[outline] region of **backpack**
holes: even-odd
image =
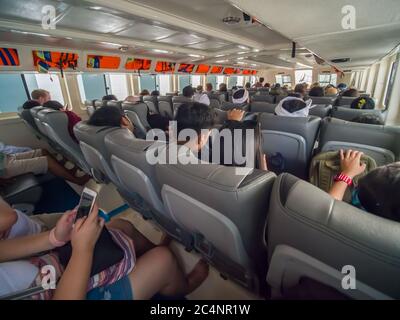
[[[340,151],[331,151],[318,154],[313,158],[311,162],[310,169],[309,181],[314,185],[327,192],[329,192],[334,182],[334,176],[341,172],[340,163]],[[353,186],[357,186],[359,179],[377,167],[375,160],[369,156],[364,155],[361,157],[361,161],[366,164],[366,170],[361,174],[357,176],[353,179]],[[342,201],[351,202],[351,188],[348,188]]]

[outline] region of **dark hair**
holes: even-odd
[[[249,82],[248,81],[245,85],[246,90],[247,89],[251,87],[251,83]]]
[[[140,92],[140,96],[146,96],[150,94],[148,90],[146,89],[145,89]]]
[[[373,113],[362,113],[361,115],[351,120],[351,122],[355,122],[360,123],[378,125],[384,125],[384,121],[380,115]]]
[[[178,133],[185,129],[193,129],[199,134],[202,129],[211,129],[214,125],[214,119],[215,115],[211,108],[204,104],[196,102],[191,103],[185,103],[179,106],[175,118],[176,123],[177,121],[177,127]]]
[[[300,83],[296,85],[294,91],[296,93],[298,93],[302,95],[302,96],[306,95],[306,88],[304,84]]]
[[[345,90],[347,87],[348,86],[344,83],[341,83],[336,87],[340,90]]]
[[[281,84],[280,83],[276,83],[274,86],[274,88],[281,88]]]
[[[358,183],[359,199],[362,205],[367,211],[376,215],[400,222],[400,197],[394,195],[394,192],[400,190],[400,162],[399,162],[376,168],[360,179]]]
[[[359,93],[357,89],[353,88],[349,88],[351,89],[348,89],[342,93],[342,96],[347,97],[359,97]]]
[[[375,109],[375,102],[372,98],[366,97],[360,97],[355,99],[354,99],[351,104],[351,108],[354,109]]]
[[[206,83],[206,88],[207,92],[208,90],[212,91],[213,87],[214,86],[210,83]]]
[[[189,85],[189,86],[184,87],[182,91],[183,96],[190,98],[194,95],[194,91],[193,87]]]
[[[54,100],[50,100],[43,104],[44,109],[45,108],[48,108],[56,110],[60,110],[65,108],[64,107],[60,102]]]
[[[231,141],[232,144],[228,150],[230,150],[232,154],[230,156],[225,154],[225,140],[223,136],[221,136],[220,143],[220,164],[227,166],[244,167],[248,163],[239,163],[235,162],[235,150],[240,147],[237,145],[237,141],[235,138],[234,131],[241,130],[242,135],[241,144],[242,156],[247,158],[248,155],[246,154],[247,148],[247,144],[253,143],[254,147],[254,164],[252,164],[253,168],[260,168],[261,159],[259,159],[259,151],[262,146],[262,139],[260,127],[260,123],[255,120],[248,120],[243,122],[235,121],[228,121],[221,127],[220,132],[227,130],[231,131],[231,135],[233,138]],[[246,130],[254,130],[254,141],[247,141]],[[228,163],[229,160],[232,160],[232,162]]]
[[[271,84],[270,83],[266,83],[265,82],[264,87],[269,88],[271,87]]]
[[[105,106],[98,109],[92,114],[87,123],[90,125],[99,126],[121,127],[121,119],[125,116],[124,112],[119,108],[114,107],[110,106]]]
[[[226,90],[227,92],[227,87],[225,83],[221,83],[220,85],[219,83],[219,91],[225,92]]]
[[[27,110],[37,106],[41,106],[40,105],[36,100],[27,100],[22,106],[22,108]]]
[[[264,77],[260,77],[259,82],[262,83],[264,82]]]
[[[118,98],[114,95],[110,94],[112,95],[107,95],[103,96],[102,100],[105,101],[118,101]]]
[[[312,97],[323,97],[324,95],[324,89],[322,87],[318,86],[317,87],[313,87],[309,92],[309,96]]]
[[[151,92],[151,96],[160,96],[160,92],[157,90],[155,90]]]

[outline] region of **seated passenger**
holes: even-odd
[[[31,92],[31,97],[32,99],[25,102],[22,107],[24,109],[30,109],[34,107],[43,105],[43,104],[51,99],[50,93],[48,91],[41,89],[36,89]]]
[[[96,110],[90,117],[87,123],[94,126],[101,126],[118,127],[125,128],[133,132],[134,130],[134,126],[130,120],[121,109],[108,106]]]
[[[307,91],[305,85],[301,83],[300,83],[296,85],[293,93],[289,93],[289,96],[300,98],[305,99],[303,98],[307,95]]]
[[[102,100],[105,101],[118,101],[118,98],[114,95],[110,94],[112,95],[109,95],[103,96]]]
[[[150,95],[153,96],[158,97],[156,96],[160,96],[160,92],[157,90],[153,90],[155,91],[152,91]]]
[[[137,103],[141,102],[141,101],[140,97],[136,96],[134,96],[130,95],[132,96],[127,96],[124,101],[125,102],[133,103]]]
[[[210,83],[206,83],[206,92],[209,93],[213,93],[213,85]]]
[[[73,130],[74,126],[82,120],[75,112],[68,110],[60,103],[58,101],[50,100],[43,104],[43,107],[52,109],[64,112],[67,116],[68,120],[68,130],[71,137],[74,141],[78,143],[78,141],[76,138]]]
[[[320,83],[319,82],[315,82],[310,86],[310,90],[315,87],[320,87]]]
[[[143,96],[147,96],[151,94],[150,93],[147,89],[145,89],[141,91],[139,95],[143,97]]]
[[[312,104],[312,100],[310,99],[306,101],[300,98],[294,97],[287,97],[279,102],[279,103],[275,109],[275,114],[279,116],[294,117],[306,117],[309,115],[309,111]]]
[[[375,109],[375,102],[372,98],[366,97],[360,97],[358,98],[353,100],[351,104],[351,108],[354,109],[358,109],[371,110]]]
[[[264,78],[262,77],[260,77],[258,82],[256,82],[254,86],[255,88],[259,88],[264,86]]]
[[[284,91],[282,89],[280,84],[278,83],[274,85],[270,91],[270,95],[276,95],[274,96],[283,95],[284,93]]]
[[[359,97],[360,95],[357,89],[353,88],[349,88],[351,89],[348,89],[342,93],[342,96],[345,97]]]
[[[235,91],[234,90],[232,97],[232,101],[236,106],[234,107],[238,108],[242,108],[248,105],[250,101],[249,94],[247,90],[245,89],[239,89]]]
[[[246,82],[245,87],[246,91],[247,90],[251,88],[251,83],[250,82]]]
[[[37,149],[28,152],[13,154],[7,154],[0,152],[0,179],[9,179],[24,174],[31,173],[36,175],[45,174],[49,172],[55,175],[78,185],[84,185],[90,178],[89,176],[85,175],[81,177],[77,177],[58,162],[45,150]]]
[[[342,92],[346,90],[347,89],[347,85],[344,83],[340,83],[337,87],[340,93],[341,92]]]
[[[105,224],[104,220],[98,216],[98,207],[96,203],[87,218],[80,218],[75,223],[76,211],[69,211],[52,219],[52,223],[44,226],[20,213],[15,211],[6,203],[0,199],[0,281],[2,285],[0,289],[0,296],[10,294],[40,285],[43,281],[43,274],[39,271],[43,263],[52,265],[57,272],[57,288],[34,296],[35,299],[75,300],[88,298],[97,299],[116,299],[123,300],[134,299],[138,300],[147,299],[158,293],[168,296],[185,295],[196,289],[208,277],[208,265],[202,260],[197,264],[189,275],[185,276],[178,264],[172,252],[166,247],[162,246],[156,247],[136,230],[132,224],[126,220],[114,219],[105,225],[115,242],[124,252],[124,259],[116,265],[101,272],[95,277],[90,277],[95,246]],[[56,248],[62,246],[71,241],[72,255],[64,271],[61,266]],[[42,252],[51,250],[47,255]]]
[[[182,95],[187,98],[192,99],[193,99],[193,97],[195,93],[195,92],[192,86],[190,85],[187,86],[182,89]]]
[[[312,97],[322,97],[326,94],[324,94],[324,90],[323,88],[319,86],[316,86],[312,88],[309,92],[309,96]]]
[[[325,95],[328,96],[336,96],[338,93],[338,89],[331,85],[325,88]]]
[[[368,124],[379,125],[383,125],[385,124],[383,119],[380,115],[368,113],[364,113],[359,116],[351,120],[351,122],[361,123]]]
[[[198,87],[197,85],[196,91],[193,96],[193,100],[197,102],[202,103],[208,105],[210,105],[210,100],[207,94],[203,92],[203,88],[200,84]]]
[[[271,86],[271,84],[269,83],[265,83],[264,87],[266,88],[270,88]]]
[[[358,186],[352,191],[352,204],[370,213],[389,219],[400,222],[400,197],[394,195],[395,190],[400,190],[400,162],[398,162],[379,167],[371,171],[363,177],[359,179]],[[332,197],[342,201],[347,188],[352,184],[352,179],[365,171],[366,165],[361,163],[362,152],[349,150],[345,152],[341,149],[340,153],[341,161],[341,174],[336,177],[336,181],[329,192]]]
[[[221,83],[220,85],[219,83],[219,91],[221,92],[225,92],[229,91],[227,89],[227,85],[225,83]]]

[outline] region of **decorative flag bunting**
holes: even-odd
[[[204,74],[208,73],[211,67],[208,65],[203,64],[199,64],[196,70],[196,73]]]
[[[40,73],[48,73],[49,68],[56,68],[60,70],[62,77],[63,75],[63,70],[69,68],[76,69],[78,62],[78,55],[73,53],[58,52],[48,51],[42,51],[32,50],[34,65]]]
[[[224,74],[230,75],[231,74],[240,74],[241,70],[237,68],[228,68],[228,67],[224,69]]]
[[[88,68],[101,69],[118,69],[119,67],[121,58],[118,56],[110,56],[92,55],[88,55],[87,58],[87,66]]]
[[[168,62],[158,61],[156,66],[155,71],[161,73],[170,72],[170,73],[174,72],[176,63],[170,62]]]
[[[144,70],[150,70],[151,64],[152,61],[147,59],[128,58],[126,62],[125,67],[128,70],[135,70],[139,71]]]
[[[223,67],[219,66],[213,66],[210,73],[213,74],[219,74],[223,71]]]
[[[188,73],[192,73],[194,69],[195,64],[180,64],[178,71],[179,72]]]
[[[20,64],[19,58],[18,54],[17,49],[9,48],[0,48],[0,66],[19,66]]]

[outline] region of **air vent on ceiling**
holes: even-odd
[[[230,16],[226,16],[228,17],[224,17],[222,20],[225,24],[230,25],[238,24],[241,20],[241,18],[240,17]]]
[[[337,59],[332,59],[331,62],[334,63],[342,63],[349,62],[350,60],[350,58],[341,58]]]

